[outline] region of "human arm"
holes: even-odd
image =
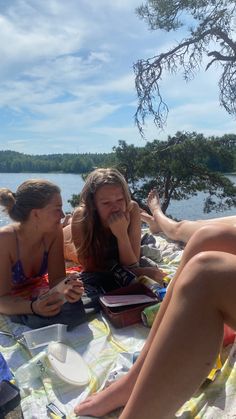
[[[51,296],[42,301],[38,299],[32,302],[28,299],[23,298],[19,295],[16,295],[17,288],[13,289],[12,274],[12,266],[15,262],[15,255],[14,251],[15,247],[15,234],[13,228],[9,229],[4,229],[0,231],[0,245],[1,249],[0,260],[0,313],[10,315],[31,314],[36,313],[43,316],[52,316],[59,313],[63,302],[60,295],[58,293]],[[24,291],[24,285],[22,284],[18,291]],[[32,262],[33,260],[33,255],[29,255]],[[46,240],[46,247],[48,243],[48,237]]]
[[[15,246],[15,234],[13,229],[6,228],[0,231],[0,245],[1,249],[0,262],[0,313],[8,315],[31,314],[33,313],[31,305],[31,301],[25,299],[19,296],[13,295],[12,290],[13,290],[12,277],[12,260],[14,260],[14,254],[13,250]],[[58,305],[55,301],[55,296],[49,300],[50,306],[48,305],[46,308],[46,302],[39,308],[40,314],[48,315],[49,316],[60,310],[60,302]]]
[[[30,302],[20,297],[10,295],[12,290],[12,281],[11,264],[12,255],[11,251],[14,246],[14,241],[13,232],[6,229],[0,231],[0,245],[1,249],[0,262],[0,313],[8,315],[14,314],[18,314],[31,313]]]
[[[140,255],[141,235],[141,226],[140,213],[139,208],[137,203],[131,200],[130,206],[126,212],[118,212],[111,215],[108,222],[111,231],[117,240],[119,253],[119,260],[122,265],[127,266],[135,264],[139,262]]]
[[[63,228],[64,244],[64,259],[67,260],[74,262],[76,264],[78,264],[78,260],[75,247],[73,242],[72,239],[71,227],[71,223],[69,224]]]
[[[84,224],[85,220],[85,213],[84,208],[81,206],[77,208],[76,209],[73,214],[71,224],[71,231],[72,241],[74,245],[78,261],[83,267],[84,270],[88,270],[88,271],[92,268],[93,270],[93,267],[89,264],[87,259],[83,257],[80,250],[81,244],[87,242],[87,238],[85,236]]]
[[[69,281],[62,291],[63,295],[65,296],[66,300],[72,303],[77,301],[80,299],[83,292],[84,291],[82,282],[79,279],[75,278],[77,274],[71,274],[66,277],[65,267],[63,243],[63,232],[60,226],[54,237],[49,247],[48,262],[48,273],[49,283],[50,289],[56,286],[62,282],[63,278],[67,277]],[[57,292],[57,290],[54,291]]]
[[[47,239],[48,255],[48,275],[49,287],[51,288],[58,284],[66,275],[65,266],[63,247],[63,234],[61,226],[54,232],[53,236],[49,236]]]
[[[63,303],[61,299],[58,294],[53,296],[42,302],[38,300],[33,301],[27,300],[21,297],[8,295],[4,295],[0,296],[0,314],[10,315],[33,314],[38,314],[42,316],[48,317],[53,316],[59,313]]]
[[[35,314],[51,317],[59,313],[63,302],[58,294],[48,297],[45,301],[41,301],[38,299],[32,302],[19,296],[11,295],[11,288],[8,281],[4,281],[6,285],[3,285],[3,281],[0,280],[0,313],[7,315]]]

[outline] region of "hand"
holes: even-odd
[[[127,233],[128,228],[130,221],[130,215],[129,211],[124,212],[120,211],[119,212],[115,212],[111,214],[108,220],[108,225],[111,231],[114,235],[117,238],[121,236],[125,233]]]
[[[64,295],[67,301],[71,303],[74,303],[80,300],[82,295],[84,292],[84,287],[83,283],[77,276],[76,280],[73,276],[75,274],[73,274],[68,277],[69,281],[67,284],[66,290],[64,291]],[[71,276],[71,280],[70,278]]]
[[[61,310],[63,303],[62,295],[56,292],[52,294],[51,294],[46,297],[42,299],[39,298],[32,303],[32,306],[34,313],[46,317],[51,317],[57,315]]]

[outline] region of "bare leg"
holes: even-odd
[[[153,215],[153,217],[157,224],[157,230],[162,232],[171,239],[187,243],[190,238],[200,228],[205,225],[208,225],[213,223],[226,224],[231,226],[236,225],[236,216],[216,218],[205,220],[197,220],[195,221],[185,220],[177,222],[169,218],[162,212],[160,204],[159,197],[156,191],[152,190],[148,196],[148,205]],[[154,230],[154,223],[153,219],[151,225]]]
[[[227,253],[217,252],[204,252],[193,258],[183,270],[174,290],[168,309],[157,332],[137,380],[133,391],[120,419],[142,419],[146,418],[171,419],[180,406],[193,395],[211,369],[221,346],[224,322],[236,327],[235,295],[236,291],[236,257]]]
[[[223,247],[224,252],[235,253],[236,251],[236,228],[229,228],[226,226],[218,225],[211,228],[204,228],[198,231],[192,238],[190,242],[186,246],[182,260],[184,260],[174,278],[168,288],[166,296],[162,304],[140,356],[127,375],[122,378],[103,391],[90,397],[76,407],[75,412],[82,415],[87,415],[103,416],[108,412],[126,404],[136,381],[140,371],[161,323],[166,311],[167,310],[179,276],[188,260],[203,249],[208,251],[213,245],[215,250],[219,250]]]
[[[145,344],[139,357],[128,373],[117,381],[104,390],[89,397],[86,400],[75,407],[75,413],[79,415],[93,415],[97,417],[101,417],[113,410],[119,407],[123,407],[127,402],[133,389],[139,373],[150,347],[153,339],[160,324],[170,300],[175,281],[174,278],[168,288],[167,293],[156,318]]]
[[[186,243],[192,235],[201,225],[198,221],[182,221],[178,222],[173,220],[169,218],[162,212],[160,204],[159,197],[156,191],[152,190],[148,196],[148,205],[158,226],[158,229],[162,231],[166,236],[173,240],[182,241]],[[153,229],[153,222],[152,227]]]
[[[180,263],[174,278],[178,277],[186,264],[193,256],[200,252],[205,251],[211,250],[227,252],[236,255],[236,227],[231,226],[226,224],[219,223],[209,224],[200,227],[190,239],[185,247]]]

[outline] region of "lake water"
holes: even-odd
[[[83,186],[84,182],[80,175],[72,174],[32,173],[0,173],[0,187],[6,187],[15,192],[18,186],[24,181],[31,178],[43,178],[53,182],[61,188],[64,207],[64,211],[69,211],[72,209],[68,201],[73,196],[71,195],[80,193]],[[204,214],[203,209],[204,193],[199,193],[198,195],[187,200],[177,201],[173,201],[168,208],[167,213],[178,219],[208,219],[210,218],[236,214],[236,208],[220,213],[212,212],[209,214]],[[7,224],[9,220],[6,214],[0,209],[0,226]],[[229,175],[230,180],[236,183],[236,175]]]
[[[83,186],[84,182],[81,176],[76,174],[46,173],[45,174],[39,173],[0,173],[0,188],[4,187],[8,188],[13,192],[15,192],[18,186],[23,182],[28,179],[37,178],[41,178],[46,179],[54,183],[60,187],[63,201],[63,208],[65,212],[71,211],[71,207],[68,201],[72,196],[74,194],[80,193]],[[0,226],[5,225],[9,222],[9,218],[0,207]]]

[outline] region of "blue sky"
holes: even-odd
[[[1,59],[0,74],[0,150],[8,149],[30,154],[109,152],[121,140],[140,146],[145,145],[134,122],[137,100],[134,82],[133,64],[137,59],[150,57],[175,45],[177,36],[155,31],[149,31],[145,22],[139,19],[135,13],[135,8],[142,3],[138,0],[0,0],[0,55]],[[207,72],[202,70],[193,82],[186,84],[181,76],[164,76],[162,84],[162,94],[169,107],[169,117],[164,131],[159,133],[151,121],[147,121],[145,133],[148,140],[163,139],[179,130],[196,131],[207,135],[220,135],[236,132],[236,121],[221,108],[218,101],[217,70],[213,67]]]

